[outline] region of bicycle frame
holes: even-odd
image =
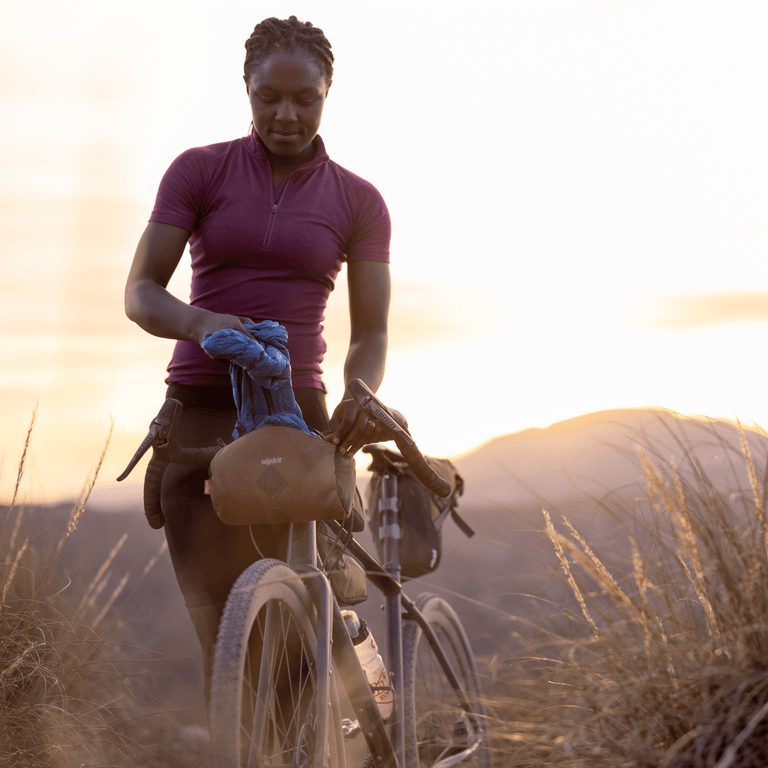
[[[390,677],[395,693],[395,711],[393,723],[384,722],[321,563],[317,557],[317,522],[292,524],[287,563],[304,581],[316,611],[317,663],[316,701],[329,703],[316,713],[314,766],[324,765],[330,718],[329,714],[336,700],[331,679],[334,668],[339,672],[370,750],[380,768],[405,768],[403,617],[417,624],[467,715],[476,721],[466,694],[433,629],[423,614],[403,593],[397,541],[402,536],[398,518],[398,473],[393,463],[388,471],[378,470],[383,479],[383,494],[381,500],[382,524],[379,532],[384,566],[336,522],[326,523],[338,536],[343,546],[363,564],[367,578],[385,596],[386,658]],[[168,398],[151,424],[149,433],[118,480],[125,478],[149,447],[154,448],[145,479],[145,512],[150,525],[159,529],[164,523],[160,502],[161,479],[167,463],[208,464],[220,447],[188,448],[179,445],[175,433],[182,403]],[[450,484],[433,471],[409,434],[362,382],[355,380],[349,384],[351,391],[369,415],[388,428],[402,455],[421,482],[440,497],[450,495]],[[447,768],[465,761],[481,744],[484,737],[480,736],[460,752],[433,764],[435,768]],[[270,659],[274,640],[262,658]],[[260,674],[259,680],[267,680],[269,676]]]
[[[342,680],[368,746],[381,768],[405,768],[405,747],[402,698],[404,690],[403,670],[402,623],[403,617],[418,623],[426,639],[467,712],[473,711],[464,691],[433,630],[421,613],[403,593],[402,589],[397,541],[399,537],[397,479],[395,473],[385,473],[383,479],[381,538],[383,542],[384,566],[380,563],[336,523],[329,526],[342,537],[347,550],[364,564],[368,580],[385,596],[386,660],[391,682],[395,691],[395,713],[393,722],[385,724],[357,656],[339,606],[332,592],[328,578],[318,565],[315,522],[292,524],[288,560],[289,566],[305,577],[305,584],[317,609],[318,665],[318,701],[331,701],[330,682],[332,673],[331,656],[338,674]],[[321,751],[327,740],[330,704],[322,713],[318,713],[316,728],[317,752]],[[447,767],[467,760],[481,743],[480,738],[460,754],[452,756],[438,765]],[[315,754],[316,765],[323,766],[323,754]]]

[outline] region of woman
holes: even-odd
[[[150,221],[138,246],[126,284],[126,315],[151,334],[178,340],[168,368],[168,394],[185,405],[179,438],[189,446],[213,445],[219,439],[230,441],[236,417],[227,364],[208,358],[199,345],[207,334],[227,328],[247,333],[243,320],[275,320],[287,327],[295,396],[306,422],[349,455],[379,437],[355,402],[345,394],[329,421],[320,366],[325,348],[321,333],[324,308],[343,260],[347,262],[351,335],[344,371],[345,384],[358,377],[376,391],[384,375],[390,288],[389,265],[390,220],[384,201],[374,187],[330,160],[318,132],[333,73],[331,46],[320,29],[293,16],[286,20],[270,18],[257,25],[246,43],[244,78],[252,115],[252,127],[247,137],[186,151],[175,160],[162,179]],[[175,572],[202,648],[207,694],[217,627],[228,592],[240,572],[258,557],[285,557],[286,526],[230,527],[220,522],[203,490],[208,468],[170,465],[163,479],[162,498],[166,535]],[[189,240],[192,259],[191,302],[186,305],[165,290]]]

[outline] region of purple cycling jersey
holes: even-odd
[[[291,172],[273,189],[272,170],[257,135],[252,130],[250,135],[233,141],[186,150],[173,162],[162,179],[150,221],[174,225],[189,231],[192,272],[190,304],[216,312],[279,322],[287,328],[294,387],[323,388],[321,363],[326,348],[322,336],[325,307],[343,260],[389,261],[390,219],[384,200],[373,185],[331,161],[319,136],[314,139],[315,159]],[[229,380],[228,364],[209,358],[197,343],[178,340],[168,370],[167,382],[197,386],[220,385]]]

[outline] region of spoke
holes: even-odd
[[[454,697],[454,692],[450,686],[439,662],[426,641],[422,640],[420,644],[422,652],[418,654],[419,679],[423,685],[417,696],[417,726],[419,743],[438,750],[438,759],[447,755],[453,750],[453,729],[455,721],[459,718],[461,711]],[[456,650],[446,634],[435,627],[440,644],[445,649],[450,663],[457,666],[455,672],[460,673]]]
[[[286,612],[281,603],[278,616],[279,624],[279,632],[274,631],[278,640],[276,644],[278,654],[275,663],[276,674],[272,688],[275,692],[271,709],[274,721],[275,737],[282,755],[287,741],[287,728],[285,722],[284,704],[277,697],[276,691],[284,677],[286,664],[286,641],[287,637],[286,624]]]
[[[265,703],[275,755],[284,761],[292,754],[302,731],[302,727],[312,714],[314,687],[311,656],[300,628],[296,625],[290,610],[282,606],[273,606],[272,629],[267,647],[271,648],[273,655],[270,666],[275,674],[268,689],[269,699]],[[278,697],[278,690],[291,698],[281,702]],[[300,653],[296,653],[295,644],[300,640]]]
[[[311,661],[308,657],[303,637],[301,647],[302,651],[300,660],[301,668],[300,666],[301,676],[299,694],[299,700],[300,702],[304,700],[304,696],[308,685],[312,687],[314,693],[314,680],[311,671]]]
[[[292,727],[295,723],[295,706],[293,686],[291,680],[291,669],[289,653],[289,645],[290,635],[288,621],[290,617],[287,611],[281,609],[281,646],[280,651],[279,674],[278,679],[286,685],[290,693],[291,699],[290,705],[291,709],[290,713],[286,712],[287,703],[278,704],[280,712],[280,717],[283,727],[281,733],[283,744],[288,743]],[[286,721],[286,716],[290,714],[290,720]]]
[[[263,717],[257,723],[254,717],[253,734],[256,755],[270,749],[276,754],[275,750],[279,749],[279,742],[274,738],[277,730],[274,720],[274,713],[276,705],[276,686],[273,674],[279,643],[276,645],[275,639],[269,631],[269,625],[274,619],[274,612],[277,608],[276,604],[270,602],[263,612],[263,618],[259,618],[259,630],[261,646],[260,675],[264,674],[264,679],[259,681],[258,693],[257,697]]]

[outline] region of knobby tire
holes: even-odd
[[[323,768],[313,764],[315,730],[313,723],[318,706],[328,707],[330,702],[319,702],[314,694],[317,670],[317,638],[314,621],[315,611],[306,588],[298,575],[282,561],[268,559],[255,562],[240,575],[229,596],[218,632],[211,688],[210,718],[213,765],[217,768],[243,768],[250,765],[268,766],[289,764],[306,768]],[[344,748],[339,704],[332,684],[331,713],[324,762],[333,768],[344,765]]]
[[[467,636],[455,612],[447,602],[438,596],[422,593],[414,603],[436,634],[450,664],[457,676],[471,708],[470,712],[465,711],[420,626],[413,620],[404,622],[403,643],[404,693],[403,697],[406,761],[406,768],[430,768],[456,756],[479,738],[481,743],[462,765],[478,768],[491,768],[492,762],[482,691],[476,664]]]

